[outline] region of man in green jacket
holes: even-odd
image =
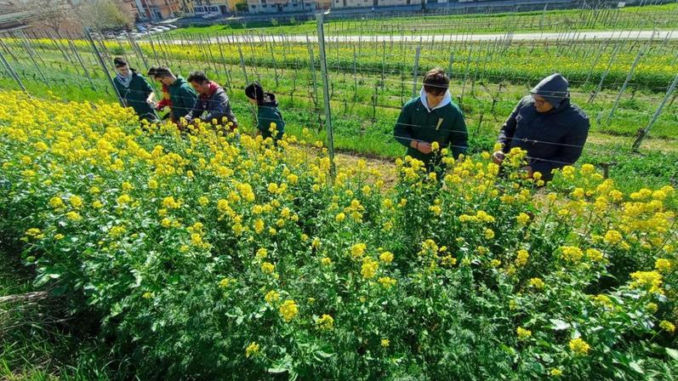
[[[173,122],[177,123],[191,111],[195,104],[198,96],[195,90],[180,76],[175,76],[168,67],[159,67],[154,70],[155,80],[159,81],[168,88],[169,92],[171,113]]]
[[[126,61],[120,57],[114,58],[114,64],[117,74],[113,81],[117,91],[121,98],[124,106],[133,108],[135,112],[141,120],[146,120],[150,122],[158,121],[158,117],[153,107],[155,100],[155,94],[149,82],[141,75],[137,73],[135,69],[130,68]]]
[[[429,71],[424,78],[423,87],[420,92],[420,96],[407,102],[404,106],[394,128],[394,136],[397,141],[408,148],[407,155],[424,162],[430,172],[439,162],[433,161],[434,155],[432,143],[437,142],[440,148],[450,148],[455,158],[466,152],[468,145],[468,134],[463,114],[459,107],[452,102],[449,90],[449,79],[442,69],[436,68]]]

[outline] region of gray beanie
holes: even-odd
[[[569,97],[569,82],[561,74],[555,73],[545,78],[531,90],[531,93],[542,96],[545,100],[551,104],[557,109],[563,101]]]

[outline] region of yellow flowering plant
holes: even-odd
[[[244,379],[265,379],[278,372],[301,379],[392,379],[404,375],[424,379],[490,379],[501,373],[520,380],[550,377],[610,378],[614,371],[635,375],[631,361],[663,361],[677,345],[674,312],[678,307],[676,264],[676,192],[670,186],[624,193],[589,167],[564,169],[545,189],[519,172],[526,153],[515,150],[507,155],[505,172],[474,153],[457,161],[447,149],[440,150],[441,164],[430,176],[421,162],[408,157],[398,162],[398,181],[388,189],[364,163],[339,169],[335,181],[331,180],[329,155],[315,147],[315,140],[285,137],[275,146],[244,134],[215,133],[211,124],[199,124],[184,134],[169,126],[149,124],[142,132],[130,112],[116,105],[64,104],[28,99],[18,93],[0,93],[0,177],[10,188],[0,192],[1,233],[24,244],[25,263],[36,271],[36,285],[61,291],[77,309],[95,311],[116,334],[114,348],[144,351],[132,360],[142,379],[157,377],[160,370],[166,379],[179,379],[189,374],[205,380],[236,374]]]

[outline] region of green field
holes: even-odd
[[[335,147],[342,155],[338,185],[314,188],[324,182],[324,152],[306,146],[326,139],[323,93],[315,22],[280,25],[215,26],[186,28],[139,41],[95,41],[109,69],[113,56],[123,55],[143,73],[151,65],[166,65],[184,76],[199,68],[226,88],[243,130],[242,139],[215,142],[207,133],[192,141],[165,130],[144,134],[114,106],[117,98],[87,40],[24,40],[16,35],[2,37],[0,48],[33,99],[24,99],[4,65],[0,81],[0,276],[0,380],[252,379],[257,380],[366,379],[530,379],[673,380],[678,372],[678,342],[664,321],[678,324],[676,198],[664,186],[678,187],[678,112],[674,92],[639,152],[630,151],[637,132],[648,124],[678,70],[678,41],[581,41],[573,34],[556,41],[430,41],[422,44],[391,41],[326,44]],[[591,118],[591,131],[575,177],[557,179],[546,191],[509,179],[497,179],[499,195],[487,195],[493,181],[483,153],[492,149],[498,130],[515,105],[543,77],[557,70],[570,79],[572,98]],[[405,151],[391,136],[400,108],[420,87],[421,75],[436,65],[448,70],[452,79],[450,91],[463,110],[470,135],[470,163],[460,184],[445,179],[449,191],[439,192],[422,179],[410,181],[394,163]],[[579,10],[471,15],[424,16],[358,20],[328,20],[327,35],[406,35],[672,28],[678,25],[678,4],[613,10]],[[249,140],[256,121],[242,88],[254,79],[277,95],[293,145],[277,154]],[[284,222],[276,238],[255,233],[257,216],[237,197],[244,183],[251,184],[261,205],[280,203],[300,216],[299,223]],[[667,259],[673,271],[661,272],[664,296],[633,284],[632,271],[655,272],[656,259]],[[427,238],[449,247],[459,262],[428,263],[418,252],[426,250]],[[602,185],[604,168],[624,199],[645,210],[629,219],[636,209],[614,202],[601,211],[598,197],[611,198],[609,185]],[[249,229],[237,240],[232,230],[238,219],[217,212],[217,200],[227,200]],[[498,218],[485,226],[459,223],[460,213],[474,214],[482,209]],[[180,224],[165,230],[161,205],[169,195],[182,202],[168,217]],[[266,247],[280,279],[263,276],[258,249]],[[563,245],[578,246],[587,253],[578,265],[563,257]],[[352,262],[345,256],[358,241],[367,243],[367,258]],[[630,250],[600,240],[609,230],[620,231]],[[516,271],[513,249],[528,248],[530,265]],[[516,230],[516,214],[537,215],[534,226]],[[528,198],[507,207],[497,197],[518,197],[523,186],[530,193]],[[270,182],[290,186],[290,195],[270,193]],[[236,40],[235,35],[273,36],[274,41]],[[365,221],[355,220],[353,197],[364,207]],[[378,257],[384,249],[396,254],[392,268]],[[298,315],[282,310],[284,300],[295,300]],[[300,238],[301,233],[322,240],[321,250]],[[603,251],[605,262],[590,259],[587,248]],[[137,204],[120,207],[119,194],[129,194]],[[386,199],[407,200],[406,207],[387,208]],[[285,36],[309,34],[309,43],[288,41]],[[262,299],[269,290],[280,292],[280,303]],[[621,94],[634,59],[642,51],[642,57]],[[277,215],[264,213],[267,228],[280,222]],[[370,278],[371,256],[378,263],[379,276]],[[53,196],[65,201],[64,209],[50,207]],[[535,276],[547,282],[541,293],[532,282]],[[71,194],[85,199],[84,208],[74,206]],[[196,245],[195,232],[213,247]],[[383,230],[387,219],[397,227],[393,233]],[[69,219],[67,211],[79,212],[84,220]],[[298,175],[298,187],[287,177],[289,170]],[[551,190],[558,202],[543,205]],[[160,174],[158,168],[174,168],[180,172]],[[638,189],[665,190],[641,196]],[[571,344],[579,336],[591,347]],[[150,179],[158,179],[159,191],[151,190]],[[415,51],[422,49],[415,77]],[[90,194],[93,180],[103,192]],[[330,270],[319,261],[332,257]],[[660,305],[653,314],[644,303]],[[160,145],[166,151],[146,157]],[[442,218],[432,216],[440,202]],[[593,163],[593,173],[581,165]]]

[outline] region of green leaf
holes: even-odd
[[[570,324],[562,320],[556,319],[550,319],[551,324],[553,324],[553,325],[552,329],[557,331],[561,330],[565,330],[571,328]]]
[[[678,360],[678,350],[670,348],[665,348],[666,352],[672,359],[677,360]]]
[[[644,372],[640,366],[641,365],[637,362],[634,361],[629,364],[631,368],[632,369],[640,374],[644,374]]]

